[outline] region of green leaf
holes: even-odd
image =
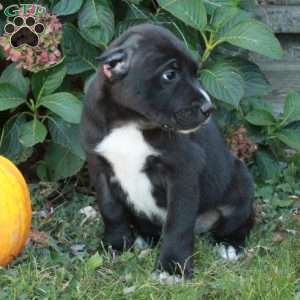
[[[273,185],[263,184],[265,185],[257,186],[255,193],[255,197],[258,198],[260,198],[264,200],[271,200],[273,198],[274,192],[274,187]]]
[[[221,60],[223,61],[218,61],[211,64],[205,69],[201,73],[201,80],[204,86],[211,95],[220,100],[236,107],[238,106],[240,101],[244,95],[244,83],[243,79],[236,68],[229,62]]]
[[[41,97],[46,96],[56,91],[61,85],[65,77],[66,73],[66,68],[64,63],[62,63],[50,69],[33,74],[32,79],[32,86],[34,97],[38,100],[42,99],[41,98]]]
[[[251,97],[247,98],[243,98],[242,102],[241,103],[243,110],[244,113],[247,113],[253,110],[261,110],[269,112],[271,114],[273,114],[274,109],[271,101],[266,100],[254,97]]]
[[[185,45],[192,53],[197,52],[198,57],[199,55],[199,32],[195,29],[194,29],[177,19],[172,15],[166,11],[161,11],[156,17],[154,22],[165,27],[174,33]],[[197,59],[197,57],[194,58]]]
[[[238,24],[231,29],[226,32],[222,32],[222,34],[218,36],[219,41],[225,41],[242,48],[253,51],[271,58],[278,59],[282,57],[283,53],[282,49],[279,42],[269,28],[264,24],[254,19],[250,19],[245,21]]]
[[[251,12],[254,12],[257,7],[258,3],[257,5],[257,0],[241,0],[240,2],[240,6],[241,8]]]
[[[222,27],[228,22],[235,16],[236,16],[239,11],[240,10],[236,7],[221,7],[216,9],[212,19],[211,23],[217,30],[221,27]]]
[[[103,265],[103,257],[99,255],[99,253],[97,252],[87,260],[86,264],[88,269],[91,270],[95,270]]]
[[[97,65],[96,58],[99,54],[99,50],[95,47],[87,43],[80,35],[77,30],[75,26],[68,23],[64,25],[64,41],[63,46],[66,57],[65,61],[67,66],[67,73],[71,75],[78,74],[92,69],[93,70],[97,71]]]
[[[22,94],[16,87],[9,83],[4,82],[0,82],[0,111],[2,111],[15,108],[22,104],[26,102],[26,99],[24,99]]]
[[[284,106],[284,111],[282,116],[283,120],[283,125],[286,125],[294,121],[300,120],[300,94],[295,91],[289,91],[289,92],[286,98]]]
[[[206,10],[202,0],[158,0],[159,5],[163,8],[182,21],[186,24],[198,30],[202,30],[207,23],[207,19]]]
[[[245,119],[250,123],[257,126],[267,126],[274,125],[276,121],[272,114],[271,113],[264,110],[253,110],[246,115]]]
[[[73,14],[78,12],[82,5],[83,1],[84,0],[60,0],[54,7],[52,12],[58,16],[64,16]]]
[[[118,36],[127,30],[131,27],[142,23],[150,23],[153,19],[153,15],[149,10],[144,7],[139,6],[135,5],[130,5],[132,4],[127,3],[127,11],[125,16],[123,20],[118,22],[116,25],[115,34],[115,36]]]
[[[61,118],[53,116],[54,117],[49,118],[48,125],[49,131],[53,142],[62,146],[69,149],[71,152],[83,160],[85,159],[85,155],[80,144],[79,137],[79,126],[77,125],[71,124],[64,121]]]
[[[218,37],[219,37],[225,34],[231,30],[239,25],[239,24],[244,22],[253,20],[251,13],[248,12],[241,9],[240,10],[239,8],[238,13],[225,23],[223,27],[219,28],[218,33]]]
[[[288,199],[280,199],[276,197],[276,198],[272,200],[272,206],[274,207],[283,208],[287,208],[292,206],[295,202],[294,200]]]
[[[255,63],[248,61],[244,59],[233,59],[233,61],[235,65],[239,70],[239,71],[243,78],[245,83],[245,93],[244,97],[255,97],[267,95],[272,91],[272,87],[260,69]]]
[[[78,16],[78,24],[80,31],[81,35],[88,41],[92,44],[98,47],[107,47],[108,43],[112,39],[114,32],[114,15],[111,9],[109,2],[106,0],[86,0]]]
[[[293,129],[281,129],[276,135],[278,139],[291,148],[296,149],[294,150],[300,151],[300,135],[298,131]]]
[[[130,3],[136,4],[140,4],[143,0],[129,0]]]
[[[21,131],[23,127],[26,122],[26,117],[23,115],[17,115],[9,119],[4,125],[2,129],[2,133],[0,135],[0,154],[3,155],[11,160],[15,163],[18,164],[27,160],[31,156],[33,151],[32,148],[27,148],[22,145],[19,140],[20,134],[21,136]]]
[[[80,159],[78,156],[73,154],[69,149],[54,143],[48,145],[46,153],[44,159],[46,164],[49,171],[50,178],[54,181],[72,176],[76,174],[82,167],[84,163],[84,160]]]
[[[298,152],[289,158],[289,162],[295,163],[294,164],[298,167],[296,168],[300,168],[300,152]]]
[[[207,10],[207,11],[210,15],[214,13],[216,9],[220,8],[224,8],[229,6],[236,7],[237,7],[240,1],[241,0],[203,0],[204,3]]]
[[[47,135],[47,130],[43,123],[42,123],[38,120],[33,120],[23,125],[21,130],[20,141],[25,147],[31,147],[39,143],[42,143],[45,139]]]
[[[82,102],[79,100],[73,95],[69,93],[63,92],[59,93],[58,93],[43,97],[41,100],[39,105],[47,108],[54,113],[58,115],[63,119],[68,122],[73,123],[79,123],[82,110]]]
[[[141,18],[133,18],[131,19],[125,19],[124,21],[118,22],[117,26],[116,24],[115,36],[119,36],[120,35],[129,29],[130,27],[145,23],[147,22],[148,23],[150,22],[149,19]]]
[[[265,180],[273,179],[277,179],[280,175],[280,167],[279,163],[272,154],[266,151],[261,150],[256,152],[255,156],[258,169],[260,177],[261,177]]]
[[[18,89],[21,94],[22,94],[23,98],[26,98],[28,94],[29,90],[29,83],[30,85],[29,79],[24,77],[22,70],[16,68],[16,63],[11,63],[13,64],[8,65],[2,73],[0,78],[0,82],[4,82],[9,83]]]
[[[128,3],[128,1],[126,2],[127,6],[127,9],[125,19],[129,19],[142,18],[145,20],[153,18],[153,14],[151,12],[148,8],[144,6],[132,5]]]

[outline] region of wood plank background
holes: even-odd
[[[289,89],[294,89],[300,92],[300,0],[261,0],[259,8],[257,10],[257,15],[262,21],[270,26],[276,34],[279,39],[284,50],[284,57],[280,60],[272,60],[259,55],[253,55],[252,58],[262,69],[273,86],[273,91],[269,98],[271,100],[275,103],[277,112],[281,110],[284,96],[286,95]]]

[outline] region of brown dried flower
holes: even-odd
[[[230,134],[227,139],[227,141],[230,146],[233,153],[240,159],[244,161],[249,160],[252,156],[257,150],[257,145],[251,141],[247,134],[247,132],[246,128],[242,127],[240,127],[235,131]]]

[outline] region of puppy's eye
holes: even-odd
[[[171,81],[175,79],[177,74],[175,70],[169,70],[165,72],[162,75],[162,79],[166,81]]]

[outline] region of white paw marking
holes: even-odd
[[[168,273],[164,271],[163,271],[158,270],[153,273],[152,274],[152,279],[156,281],[158,281],[163,284],[169,285],[173,285],[176,284],[181,283],[184,281],[183,277],[182,277],[178,275],[171,275]]]
[[[242,257],[242,253],[237,253],[236,249],[232,246],[226,246],[222,244],[218,244],[220,245],[217,245],[217,252],[221,258],[222,258],[229,261],[236,261]]]
[[[144,250],[148,248],[149,248],[149,244],[141,237],[139,236],[135,239],[134,243],[134,247],[138,249],[139,250]]]

